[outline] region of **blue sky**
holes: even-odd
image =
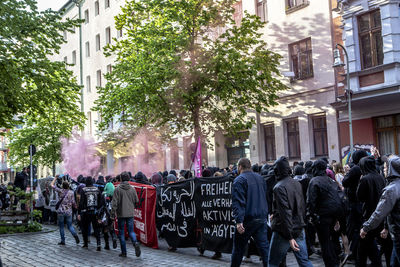
[[[63,6],[67,1],[68,0],[37,0],[38,5],[38,9],[40,10],[44,10],[50,8],[54,10],[57,10]]]

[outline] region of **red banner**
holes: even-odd
[[[136,190],[139,199],[139,203],[137,207],[134,212],[134,231],[136,235],[138,240],[145,245],[152,248],[158,248],[158,241],[157,236],[155,219],[156,199],[156,190],[154,186],[141,184],[133,182],[129,182]],[[117,187],[119,183],[113,183]],[[125,231],[127,236],[126,228]]]

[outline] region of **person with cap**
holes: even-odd
[[[360,237],[363,239],[375,229],[377,229],[386,218],[390,234],[393,241],[393,245],[392,256],[390,266],[396,267],[400,266],[400,157],[393,155],[388,157],[384,165],[384,171],[388,184],[384,189],[379,201],[375,210],[369,218],[363,225],[360,231]],[[388,230],[384,229],[381,233],[382,238],[387,238]]]
[[[167,177],[167,184],[171,184],[176,182],[177,181],[177,177],[173,174],[169,174]]]

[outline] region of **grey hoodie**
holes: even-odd
[[[136,191],[133,186],[131,186],[126,180],[116,187],[113,195],[112,204],[112,209],[111,213],[112,215],[116,214],[117,218],[129,218],[134,217],[135,204],[139,202],[139,200]]]
[[[367,222],[364,223],[363,227],[364,231],[368,232],[378,227],[383,221],[387,216],[387,221],[392,239],[400,241],[400,159],[398,156],[394,156],[388,159],[388,174],[387,178],[389,182],[388,186],[385,187],[376,209],[375,210]]]

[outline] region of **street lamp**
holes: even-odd
[[[83,85],[83,60],[82,41],[82,26],[80,23],[79,28],[79,43],[80,51],[79,49],[80,63],[80,84],[82,88],[81,89],[81,112],[84,112],[84,99],[83,92],[84,94]],[[81,11],[81,7],[84,0],[72,0],[72,1],[78,8],[78,12],[79,20],[83,19],[82,18]]]
[[[350,156],[352,156],[354,147],[353,142],[352,120],[351,97],[352,93],[350,87],[349,64],[349,61],[347,52],[345,48],[345,47],[340,44],[336,44],[334,51],[334,61],[333,68],[342,67],[345,65],[342,61],[340,56],[340,52],[338,48],[338,47],[342,48],[346,58],[346,78],[347,88],[346,90],[348,102],[348,109],[349,127],[350,147]]]

